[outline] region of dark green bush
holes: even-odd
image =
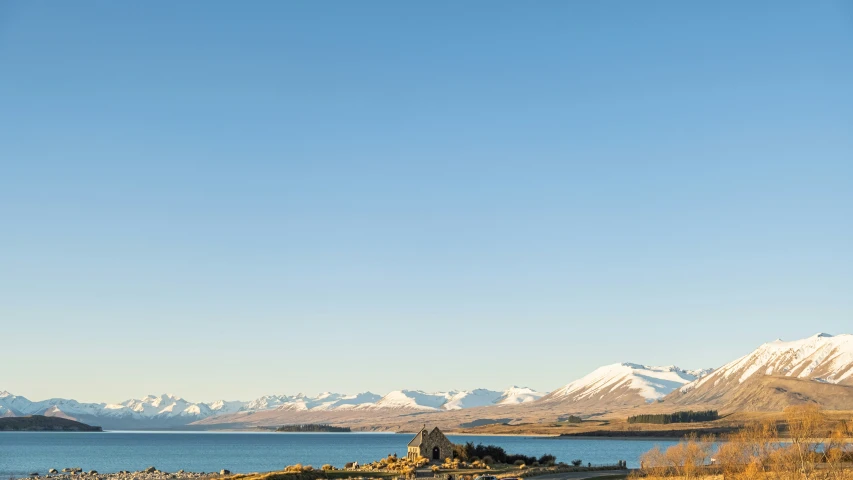
[[[294,425],[284,425],[276,428],[276,432],[349,432],[352,430],[348,427],[338,427],[325,424],[296,424]]]
[[[465,461],[473,461],[477,459],[489,457],[497,463],[504,464],[515,464],[517,461],[526,465],[531,465],[537,461],[541,464],[553,464],[556,460],[555,455],[546,454],[538,459],[534,456],[530,456],[519,454],[509,454],[501,447],[493,445],[473,444],[473,442],[469,442],[464,445],[454,445],[454,458],[458,458]]]
[[[627,422],[632,423],[666,424],[675,423],[687,423],[713,421],[719,419],[718,411],[714,410],[700,411],[694,411],[681,411],[669,414],[645,414],[628,417]]]

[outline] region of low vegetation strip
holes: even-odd
[[[351,427],[339,427],[326,424],[301,424],[299,425],[286,425],[276,428],[275,431],[280,432],[351,432]]]
[[[680,439],[688,435],[694,434],[701,435],[723,435],[733,433],[739,430],[739,426],[721,427],[686,428],[674,429],[646,430],[597,430],[581,432],[562,433],[558,436],[562,438],[579,437],[596,437],[619,438],[669,438]]]
[[[583,423],[583,419],[581,417],[574,415],[569,415],[565,416],[558,417],[558,421],[571,424],[579,424]]]
[[[700,411],[690,411],[682,411],[666,414],[645,414],[632,416],[628,417],[627,422],[632,423],[664,424],[679,423],[692,423],[714,421],[720,418],[718,411],[714,410]]]

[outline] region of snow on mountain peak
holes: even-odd
[[[437,411],[444,410],[456,410],[479,407],[525,403],[536,400],[545,395],[528,388],[512,387],[504,391],[495,391],[481,388],[470,390],[456,390],[445,392],[437,392],[429,393],[417,390],[400,390],[389,393],[371,405],[367,405],[362,408],[379,409],[396,409],[429,410]]]
[[[574,400],[600,398],[609,393],[622,389],[633,391],[648,402],[662,398],[672,391],[698,378],[698,373],[703,371],[689,371],[673,366],[647,366],[640,364],[626,362],[603,366],[583,377],[570,383],[548,395],[546,399],[553,400],[569,399]]]
[[[292,400],[290,396],[284,395],[265,395],[263,396],[251,401],[246,404],[246,409],[251,410],[261,410],[273,408]]]
[[[500,398],[495,403],[499,405],[508,405],[532,402],[544,396],[545,394],[526,387],[522,387],[512,386],[503,392]]]
[[[445,403],[440,406],[445,410],[457,410],[467,408],[493,405],[501,396],[503,393],[484,389],[476,389],[472,391],[462,391],[448,393],[449,397]]]
[[[324,400],[314,407],[316,409],[328,410],[349,409],[361,407],[374,404],[382,398],[381,396],[370,392],[364,392],[352,395],[346,395],[334,394],[323,399]]]
[[[754,351],[727,364],[706,376],[681,388],[682,393],[704,385],[719,385],[732,379],[742,383],[756,374],[775,375],[814,380],[826,383],[840,384],[853,384],[853,335],[848,334],[832,335],[824,333],[818,333],[809,337],[792,341],[778,340],[763,344]]]
[[[374,404],[373,403],[372,408],[412,409],[419,410],[437,410],[453,396],[457,392],[441,393],[429,393],[417,390],[397,390],[387,394]]]
[[[235,401],[231,401],[219,400],[209,404],[210,409],[216,414],[227,414],[236,413],[244,409],[246,404],[245,402]]]

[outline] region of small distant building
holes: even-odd
[[[441,431],[436,427],[429,432],[425,426],[408,444],[407,459],[414,461],[419,457],[423,457],[433,461],[441,461],[446,458],[453,458],[453,445]]]

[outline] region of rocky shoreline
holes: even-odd
[[[94,470],[84,471],[80,468],[65,468],[60,471],[53,469],[49,470],[46,474],[40,474],[40,472],[30,472],[26,480],[144,480],[194,479],[201,479],[231,475],[231,472],[227,470],[222,470],[218,472],[189,472],[182,470],[175,472],[167,472],[161,471],[152,466],[144,470],[138,471],[122,471],[114,473],[100,473]]]

